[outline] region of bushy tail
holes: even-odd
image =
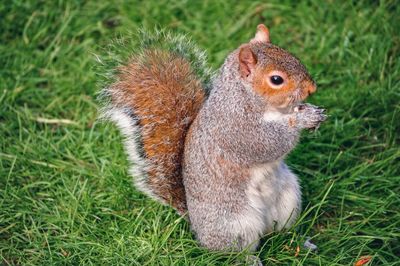
[[[181,214],[186,213],[186,206],[185,193],[182,181],[181,168],[185,137],[191,123],[195,118],[207,95],[206,85],[211,73],[205,65],[204,56],[197,48],[193,47],[187,38],[180,36],[176,36],[160,31],[150,34],[142,32],[139,37],[142,41],[140,49],[129,58],[127,63],[117,66],[117,70],[111,85],[107,86],[103,93],[108,97],[108,104],[105,109],[105,114],[116,123],[125,137],[125,143],[126,151],[132,163],[131,173],[134,177],[137,188],[156,199],[175,208]]]

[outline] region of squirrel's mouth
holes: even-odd
[[[285,104],[287,106],[291,106],[297,104],[305,99],[306,97],[303,96],[300,89],[296,89],[291,95],[289,95]]]
[[[291,105],[297,104],[305,100],[310,94],[309,92],[300,88],[297,88],[288,98],[288,102],[289,107]]]
[[[295,106],[303,102],[309,95],[309,93],[308,92],[301,89],[302,88],[297,88],[299,89],[294,90],[294,92],[286,96],[286,98],[282,98],[285,100],[277,101],[275,104],[276,107],[282,109],[290,108]]]
[[[301,98],[295,97],[293,95],[289,95],[283,103],[277,105],[276,108],[283,110],[290,110],[294,107],[298,105],[302,102]]]

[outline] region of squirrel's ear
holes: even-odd
[[[268,28],[263,24],[259,24],[257,27],[257,31],[255,37],[249,42],[252,43],[257,42],[266,43],[270,43],[270,36]]]
[[[242,78],[246,78],[254,71],[257,61],[257,59],[255,55],[252,51],[249,45],[245,45],[240,48],[239,55],[239,71],[242,77]]]

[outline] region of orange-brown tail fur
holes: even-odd
[[[107,90],[111,98],[111,107],[108,112],[111,118],[119,127],[126,137],[126,149],[129,156],[134,165],[132,170],[137,187],[147,194],[170,205],[182,214],[186,211],[185,191],[182,182],[181,167],[185,136],[190,125],[196,116],[205,98],[205,91],[200,80],[196,76],[187,60],[176,54],[154,49],[143,51],[140,55],[132,57],[129,63],[119,68],[117,79]]]

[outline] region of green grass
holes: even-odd
[[[288,159],[289,165],[300,175],[303,192],[303,217],[290,231],[265,236],[259,254],[265,264],[352,265],[362,256],[372,256],[372,265],[399,265],[400,247],[400,59],[400,5],[395,1],[271,1],[264,3],[253,1],[181,1],[173,3],[166,1],[114,1],[28,1],[12,0],[0,2],[0,263],[6,265],[98,264],[165,265],[229,265],[244,262],[245,254],[209,252],[198,246],[186,223],[169,208],[152,201],[135,190],[127,173],[127,161],[121,143],[121,138],[115,126],[98,122],[96,93],[99,89],[95,56],[115,37],[144,25],[151,28],[157,25],[191,35],[198,45],[206,49],[213,67],[217,68],[229,52],[252,37],[258,23],[263,22],[270,27],[273,42],[295,53],[307,66],[319,85],[319,91],[309,101],[329,109],[329,119],[316,134],[305,133],[300,144]],[[318,253],[309,252],[301,246],[308,235],[318,247]],[[300,253],[295,257],[296,245],[301,247]],[[62,121],[42,119],[67,119]]]

